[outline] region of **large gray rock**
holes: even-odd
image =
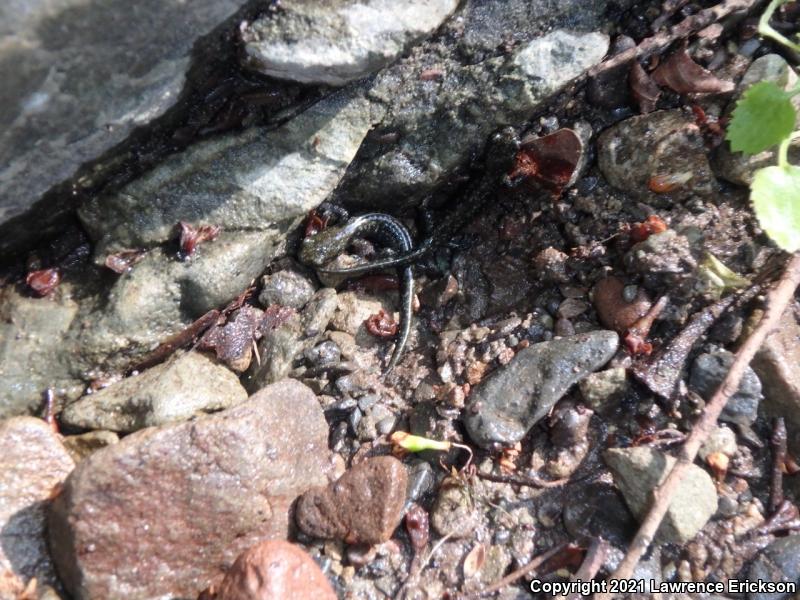
[[[41,408],[44,390],[51,388],[67,396],[78,397],[84,388],[70,373],[72,356],[68,348],[64,347],[63,340],[78,311],[78,306],[63,285],[50,296],[45,298],[23,297],[11,286],[5,286],[0,292],[0,418],[31,413]]]
[[[612,471],[614,479],[630,509],[640,521],[645,516],[651,503],[651,494],[654,488],[663,481],[675,463],[676,459],[650,447],[641,446],[628,448],[611,448],[604,453],[604,459]],[[717,510],[717,498],[716,489],[710,476],[701,468],[692,464],[681,481],[657,534],[663,542],[683,544],[692,539]]]
[[[702,396],[707,402],[712,396],[724,379],[734,361],[735,357],[732,353],[724,350],[700,354],[693,362],[690,373],[689,386]],[[734,423],[749,427],[756,419],[758,415],[758,407],[761,400],[762,383],[752,368],[748,366],[745,370],[738,390],[727,402],[719,418],[723,421]]]
[[[54,491],[74,468],[73,461],[50,426],[41,419],[29,417],[17,417],[0,422],[0,598],[9,599],[18,598],[31,579],[35,577],[40,588],[49,585],[59,587],[53,565],[48,552],[45,531],[45,510]]]
[[[278,250],[281,242],[274,231],[237,232],[224,230],[215,241],[201,245],[190,260],[181,261],[172,253],[160,248],[152,250],[127,273],[119,277],[102,297],[93,302],[85,302],[68,335],[69,341],[76,346],[85,368],[103,367],[108,370],[125,370],[138,358],[209,310],[223,307],[248,287],[251,281],[261,273]]]
[[[714,156],[713,166],[717,174],[727,180],[745,186],[749,186],[757,169],[777,164],[777,149],[769,149],[754,155],[731,151],[728,141],[720,145]],[[736,94],[725,111],[728,117],[735,107],[736,103],[751,85],[764,81],[769,81],[788,91],[794,88],[799,77],[782,56],[775,54],[770,54],[757,58],[748,68],[738,85]],[[800,138],[796,138],[790,146],[789,156],[791,164],[796,164],[800,158]],[[800,96],[794,95],[791,100],[798,112],[797,126],[800,126]]]
[[[777,539],[761,551],[751,564],[748,573],[748,579],[754,582],[790,582],[800,586],[800,535],[791,535],[787,537]],[[792,594],[776,592],[772,593],[757,591],[748,595],[748,600],[787,600],[798,597]]]
[[[64,424],[89,429],[105,429],[118,432],[132,432],[143,428],[187,420],[198,414],[214,412],[229,408],[247,399],[247,393],[233,372],[202,353],[192,351],[181,355],[175,356],[166,362],[84,397],[69,405],[62,411],[61,420]]]
[[[224,230],[271,231],[277,236],[289,230],[313,207],[319,204],[336,186],[372,123],[370,106],[358,89],[352,89],[326,98],[277,129],[256,127],[200,142],[166,160],[146,175],[124,187],[119,193],[93,198],[80,209],[79,214],[88,232],[97,241],[96,256],[99,263],[109,254],[126,248],[155,246],[175,237],[175,227],[179,220],[195,225],[210,224],[221,226]]]
[[[178,0],[144,0],[140,2],[65,0],[14,1],[0,4],[0,78],[3,82],[3,92],[0,96],[0,226],[28,209],[50,188],[72,177],[82,164],[96,159],[129,136],[130,132],[157,117],[174,105],[183,86],[191,52],[198,38],[208,33],[244,4],[243,0],[194,0],[189,3]],[[0,241],[0,248],[31,231],[7,227]],[[51,213],[69,205],[66,199],[59,205],[48,207]]]
[[[327,424],[314,394],[300,383],[288,380],[268,387],[235,408],[185,423],[141,430],[83,460],[67,480],[50,513],[48,528],[53,557],[63,584],[76,600],[100,598],[133,599],[172,597],[194,597],[234,561],[238,554],[263,539],[284,539],[288,533],[290,506],[297,496],[312,487],[326,484],[328,471]]]
[[[521,440],[534,425],[547,414],[570,387],[608,362],[616,352],[619,342],[618,334],[611,331],[596,331],[572,336],[532,345],[519,352],[510,363],[481,382],[473,391],[462,416],[471,440],[484,447],[490,447],[495,443],[511,445]]]
[[[417,48],[405,59],[379,73],[370,92],[370,98],[386,106],[388,112],[378,128],[392,140],[367,143],[337,192],[342,201],[363,207],[397,209],[399,204],[410,206],[446,183],[455,170],[482,149],[491,133],[505,125],[516,125],[526,120],[545,101],[603,58],[608,48],[608,38],[605,34],[556,30],[521,44],[509,53],[464,63],[456,50],[443,42]],[[421,72],[433,69],[435,76],[421,77]]]
[[[298,0],[284,0],[278,13],[265,16],[246,26],[242,31],[245,64],[269,76],[301,82],[337,85],[368,75],[397,57],[407,46],[436,29],[458,5],[458,0],[409,0],[402,2],[391,0],[339,0],[335,2],[306,2]]]

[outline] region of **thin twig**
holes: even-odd
[[[608,542],[601,538],[595,538],[591,542],[580,568],[574,574],[571,579],[573,581],[583,581],[585,582],[593,580],[596,575],[605,562],[610,546]],[[583,596],[578,593],[574,593],[567,597],[567,600],[579,600]]]
[[[770,496],[769,503],[770,514],[774,514],[782,504],[784,499],[783,488],[783,471],[787,453],[787,433],[783,417],[777,417],[774,422],[771,438],[771,444],[773,455]]]
[[[706,406],[703,413],[688,437],[679,454],[678,459],[664,481],[653,491],[652,504],[626,554],[611,578],[616,579],[629,579],[640,558],[651,544],[684,474],[693,463],[698,451],[714,427],[720,414],[730,397],[736,393],[746,368],[766,338],[774,329],[792,299],[800,281],[800,252],[791,257],[782,276],[775,287],[768,293],[766,309],[759,323],[737,352],[728,373]],[[598,600],[609,599],[608,593],[595,595]]]
[[[543,488],[551,488],[563,486],[571,480],[567,478],[549,481],[541,479],[536,476],[506,475],[498,475],[476,471],[475,475],[481,479],[498,483],[503,483],[530,487]]]
[[[601,73],[628,63],[636,59],[646,58],[664,50],[677,40],[687,37],[722,19],[735,12],[743,12],[751,10],[761,0],[727,0],[716,5],[700,11],[688,17],[667,31],[658,33],[645,39],[636,46],[620,53],[601,63],[589,70],[588,77],[594,77]]]
[[[537,556],[524,566],[514,571],[480,592],[479,596],[487,596],[500,590],[513,583],[523,576],[530,575],[542,564],[565,549],[569,544],[564,542]]]

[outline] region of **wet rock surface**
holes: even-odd
[[[61,421],[68,425],[89,429],[105,429],[118,432],[130,432],[149,427],[187,420],[196,415],[220,411],[247,400],[247,393],[232,371],[201,353],[192,351],[175,357],[166,362],[82,398],[66,407],[61,414]]]
[[[648,508],[652,491],[665,477],[675,463],[675,458],[648,447],[636,447],[624,449],[609,449],[604,454],[604,459],[611,469],[616,483],[622,492],[626,502],[634,514],[641,518]],[[664,541],[675,543],[684,543],[691,540],[717,510],[717,497],[716,490],[710,476],[700,467],[692,465],[682,480],[657,534]]]
[[[0,106],[3,117],[3,134],[0,138],[0,208],[0,223],[4,224],[29,209],[48,189],[71,178],[82,164],[96,159],[128,136],[133,129],[156,118],[176,103],[184,84],[193,46],[245,3],[231,0],[193,3],[149,1],[135,6],[121,1],[113,4],[36,0],[21,10],[18,4],[4,4],[0,18],[5,42],[0,57],[0,72],[6,84]],[[3,246],[25,232],[19,231],[0,242]],[[14,232],[8,226],[3,233]]]
[[[81,386],[78,380],[71,376],[70,361],[72,357],[57,351],[78,311],[77,303],[66,293],[46,300],[22,296],[9,286],[0,291],[0,418],[30,413],[41,406],[44,391],[50,387],[63,389],[73,396],[80,395]]]
[[[456,0],[412,1],[400,4],[383,0],[369,0],[365,2],[341,2],[322,4],[289,1],[282,3],[280,13],[257,20],[242,29],[241,34],[244,45],[244,62],[246,66],[273,77],[307,83],[338,85],[366,76],[393,60],[413,41],[432,32],[451,14],[458,4]]]
[[[472,394],[463,419],[472,440],[485,448],[495,443],[512,444],[522,439],[531,427],[549,412],[558,400],[568,391],[571,386],[590,373],[607,363],[617,350],[618,340],[616,333],[607,331],[598,331],[531,346],[518,353],[505,368],[480,384]]]
[[[388,540],[399,523],[405,498],[408,477],[406,467],[393,457],[379,457],[370,459],[350,469],[340,478],[326,488],[310,490],[301,496],[297,503],[296,520],[299,527],[306,535],[326,539],[341,539],[351,543],[377,544]]]
[[[194,596],[249,546],[264,538],[285,538],[289,525],[289,506],[307,488],[324,483],[327,470],[327,427],[313,393],[300,383],[288,381],[270,386],[237,407],[187,423],[145,429],[84,459],[63,487],[48,518],[50,542],[63,584],[76,598],[123,597]],[[136,563],[136,572],[120,567]]]
[[[0,598],[20,598],[33,577],[42,588],[49,585],[60,588],[47,546],[46,533],[46,511],[53,495],[74,467],[74,463],[51,426],[39,419],[28,417],[17,417],[0,422]]]
[[[196,144],[185,151],[169,158],[155,169],[111,197],[100,197],[85,204],[80,211],[82,222],[97,243],[95,254],[101,263],[108,254],[128,248],[149,247],[173,238],[176,222],[183,221],[193,225],[212,224],[227,230],[270,230],[275,237],[298,224],[299,218],[323,200],[335,187],[371,125],[370,108],[359,89],[339,93],[316,104],[280,128],[273,130],[256,127]],[[154,193],[160,198],[157,206],[148,200]]]
[[[322,572],[310,556],[300,546],[279,540],[263,542],[247,550],[240,555],[226,574],[215,595],[215,600],[270,600],[280,598],[295,598],[299,600],[335,600],[336,595]]]

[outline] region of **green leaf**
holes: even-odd
[[[796,119],[795,111],[790,99],[792,95],[771,82],[760,82],[749,87],[737,103],[727,130],[726,138],[730,143],[732,151],[741,151],[747,154],[756,154],[780,143],[792,133]]]
[[[774,242],[783,249],[789,252],[794,252],[800,249],[800,167],[789,165],[763,168],[756,171],[751,188],[751,197],[756,215],[761,226]]]

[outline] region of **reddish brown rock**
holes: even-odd
[[[311,489],[298,500],[296,519],[301,530],[311,536],[326,539],[342,539],[349,543],[377,544],[388,540],[399,523],[404,502],[407,482],[407,472],[402,463],[391,456],[384,456],[369,459],[350,469],[339,479],[325,488]]]
[[[793,452],[800,453],[800,327],[796,314],[800,314],[800,306],[791,307],[783,314],[777,327],[767,338],[757,353],[751,365],[761,381],[764,398],[762,405],[769,416],[781,416],[785,418],[789,434],[789,444]]]
[[[327,425],[314,393],[298,382],[286,380],[269,386],[234,408],[189,422],[141,430],[83,460],[68,479],[49,517],[49,534],[55,562],[63,582],[76,600],[101,598],[130,599],[165,597],[195,597],[244,550],[263,539],[287,537],[290,505],[305,489],[325,483],[328,468]]]
[[[607,327],[619,333],[623,333],[647,313],[652,304],[646,293],[642,288],[638,288],[636,295],[631,301],[626,301],[624,293],[625,283],[620,279],[614,276],[609,276],[598,281],[593,290],[593,297],[594,305],[601,323]]]
[[[45,529],[46,518],[45,509],[53,493],[74,467],[74,463],[61,443],[60,438],[45,421],[31,417],[17,417],[0,422],[0,598],[17,598],[34,576],[40,585],[57,585],[55,573],[47,548]]]
[[[272,600],[281,599],[304,600],[336,600],[336,595],[325,576],[310,556],[300,547],[285,541],[276,540],[263,542],[249,549],[238,557],[220,585],[214,600]]]

